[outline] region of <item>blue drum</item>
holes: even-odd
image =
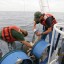
[[[23,51],[18,50],[10,52],[3,57],[0,62],[0,64],[32,64],[32,61]],[[18,63],[19,59],[21,59],[22,63]]]
[[[34,55],[38,58],[40,58],[42,55],[44,51],[48,46],[49,44],[43,40],[41,40],[37,42],[36,43],[33,47],[31,53]]]

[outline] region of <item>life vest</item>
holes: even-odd
[[[44,19],[44,21],[41,21],[41,24],[45,26],[46,26],[46,20],[48,17],[52,17],[53,21],[52,22],[52,26],[57,23],[55,18],[50,14],[45,14]]]
[[[4,27],[2,30],[2,36],[3,40],[8,42],[12,42],[16,41],[15,37],[14,39],[11,33],[11,29],[13,29],[17,31],[19,31],[19,28],[15,26],[7,26],[9,27]]]

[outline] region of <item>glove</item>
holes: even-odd
[[[37,33],[39,31],[36,29],[34,29],[34,33]]]
[[[22,59],[18,59],[16,62],[16,64],[21,64],[23,60]]]
[[[32,49],[33,48],[29,48],[27,51],[28,54]],[[30,45],[33,47],[34,44],[31,42],[30,41]]]
[[[35,44],[31,42],[30,43],[32,47],[33,45]]]

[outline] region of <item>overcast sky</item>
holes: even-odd
[[[41,0],[4,0],[0,0],[0,11],[34,11],[41,10],[40,5],[40,3],[39,3]],[[44,8],[43,6],[44,11],[49,11],[53,12],[51,11],[56,12],[64,12],[64,0],[42,0],[43,1],[43,3],[42,1]],[[47,3],[47,1],[48,1],[48,2]]]
[[[49,5],[50,11],[55,11],[56,13],[56,11],[60,12],[64,12],[64,0],[49,0]]]
[[[39,1],[40,0],[0,0],[0,11],[31,11],[40,10]]]

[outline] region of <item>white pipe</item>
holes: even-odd
[[[55,59],[49,63],[52,64],[52,63],[57,61],[57,59]]]
[[[53,33],[51,43],[49,55],[48,62],[48,64],[50,63],[50,61],[52,49],[54,39],[55,29],[53,29]]]
[[[59,33],[63,35],[64,35],[64,32],[58,29],[57,27],[64,27],[64,23],[62,24],[61,22],[60,24],[58,23],[54,25],[54,29]]]

